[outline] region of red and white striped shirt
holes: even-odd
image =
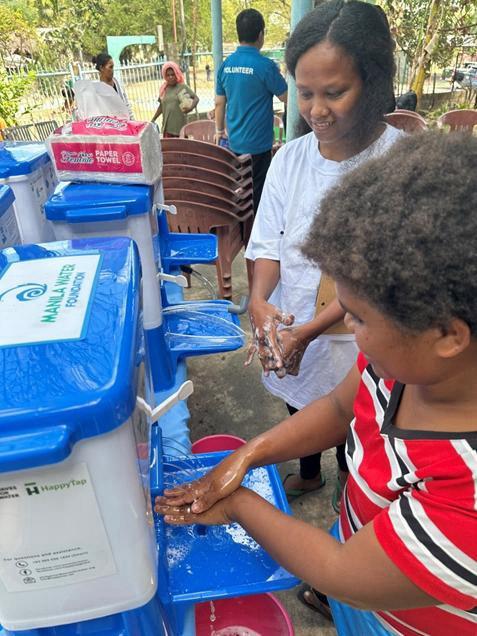
[[[341,506],[340,531],[342,540],[346,540],[364,525],[372,521],[379,544],[397,567],[418,587],[443,604],[428,608],[375,613],[378,619],[390,633],[408,636],[477,636],[477,432],[467,433],[404,430],[396,428],[393,423],[404,388],[400,383],[379,379],[361,354],[358,359],[361,380],[354,406],[354,417],[347,441],[347,458],[350,474]]]

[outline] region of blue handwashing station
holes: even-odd
[[[60,184],[43,206],[30,213],[43,215],[56,240],[45,243],[40,235],[35,241],[7,245],[0,253],[0,589],[0,636],[194,636],[194,603],[290,588],[298,582],[237,526],[171,528],[153,513],[153,499],[166,487],[201,476],[224,457],[225,453],[191,454],[186,399],[194,390],[187,376],[186,357],[236,350],[245,342],[230,301],[183,301],[181,265],[213,261],[217,256],[216,236],[172,234],[168,232],[166,214],[175,212],[163,205],[161,183],[155,186],[85,182]],[[290,511],[275,466],[251,470],[244,482],[284,511]],[[2,217],[2,196],[10,208],[13,195],[0,189],[0,222]]]

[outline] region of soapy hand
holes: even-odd
[[[300,338],[299,327],[289,327],[281,329],[277,333],[277,341],[280,349],[283,362],[283,369],[286,374],[295,376],[298,375],[302,359],[308,345],[310,341]]]
[[[287,314],[275,306],[265,301],[256,301],[249,304],[249,314],[253,332],[252,342],[249,346],[245,366],[249,366],[253,359],[255,352],[258,352],[258,356],[265,374],[267,376],[271,370],[275,371],[279,376],[284,366],[283,359],[277,337],[277,327],[281,324],[287,326],[292,326],[295,317],[291,314]]]
[[[189,525],[193,524],[210,525],[220,525],[233,523],[233,519],[230,513],[237,491],[222,499],[204,512],[200,513],[194,512],[191,505],[173,505],[167,497],[157,497],[155,504],[155,512],[164,516],[166,522],[172,525]],[[241,486],[240,490],[244,490]]]
[[[246,455],[239,449],[227,457],[211,471],[196,481],[183,483],[171,489],[164,491],[164,497],[156,498],[156,504],[159,499],[171,507],[179,509],[184,513],[185,507],[189,505],[193,514],[203,513],[212,507],[219,501],[238,489],[249,467],[246,461]]]

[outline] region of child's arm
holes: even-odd
[[[439,604],[437,600],[425,593],[407,578],[388,557],[378,542],[371,522],[365,526],[343,545],[324,531],[283,513],[251,490],[241,487],[228,497],[220,501],[203,514],[198,515],[191,512],[189,507],[160,509],[168,523],[178,525],[197,523],[212,525],[237,522],[281,565],[296,576],[306,581],[321,592],[356,608],[372,610],[384,610],[420,607]]]
[[[192,510],[197,513],[203,512],[239,488],[245,474],[249,468],[256,467],[305,456],[337,446],[345,441],[350,423],[353,417],[353,404],[360,378],[358,368],[354,366],[342,383],[327,396],[310,404],[268,431],[258,436],[226,458],[214,469],[198,481],[183,485],[165,492],[165,497],[157,499],[159,513],[165,514],[169,513],[168,506],[179,507],[192,503]]]

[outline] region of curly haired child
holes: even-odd
[[[155,505],[171,524],[239,522],[281,565],[327,594],[339,633],[470,636],[476,633],[477,579],[477,214],[474,167],[477,161],[477,137],[433,133],[408,137],[394,145],[391,152],[360,167],[342,179],[340,186],[326,196],[302,252],[336,280],[337,295],[360,350],[356,366],[336,389],[237,450],[200,481],[166,493]],[[278,511],[259,496],[240,485],[247,469],[330,448],[345,440],[350,475],[343,496],[339,521],[330,534]]]

